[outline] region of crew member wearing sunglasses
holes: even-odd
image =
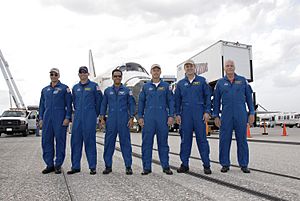
[[[72,98],[70,90],[67,85],[61,83],[59,79],[60,75],[59,69],[53,67],[50,71],[51,84],[42,89],[39,108],[39,116],[40,120],[39,123],[42,130],[42,143],[43,159],[47,167],[41,173],[46,174],[55,171],[56,175],[61,173],[61,167],[63,163],[65,158],[66,136],[67,128],[71,119],[72,111]],[[54,149],[54,138],[55,140],[55,147]],[[54,153],[56,158],[54,162]]]
[[[74,86],[72,90],[73,97],[74,113],[74,119],[72,128],[71,143],[71,157],[72,165],[71,170],[66,173],[68,174],[72,174],[80,172],[81,168],[81,164],[80,163],[82,155],[83,142],[85,146],[85,151],[91,175],[95,175],[96,173],[97,158],[96,141],[96,130],[97,118],[100,111],[100,107],[102,99],[102,93],[97,83],[93,82],[88,79],[89,74],[88,69],[85,65],[79,68],[78,75],[80,79],[79,83]]]
[[[101,127],[105,125],[104,117],[108,112],[108,117],[106,123],[106,129],[104,151],[103,155],[105,163],[105,169],[102,174],[109,174],[112,170],[112,159],[115,148],[117,134],[119,134],[120,145],[126,169],[125,171],[128,176],[133,174],[131,167],[132,163],[132,150],[130,136],[130,129],[133,125],[133,119],[135,111],[135,101],[133,97],[132,91],[121,83],[122,77],[122,72],[118,68],[112,71],[113,86],[106,88],[104,92],[104,97],[102,102],[100,115]]]

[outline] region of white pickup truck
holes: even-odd
[[[3,113],[0,117],[0,137],[2,133],[9,135],[12,135],[21,133],[24,137],[28,135],[30,131],[31,132],[35,132],[36,126],[37,111],[32,111],[16,109],[10,109],[12,110],[7,110],[3,112]]]

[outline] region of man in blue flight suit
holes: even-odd
[[[248,121],[250,125],[254,122],[254,116],[255,112],[252,97],[252,90],[250,86],[245,78],[236,74],[235,73],[235,66],[234,61],[230,60],[226,60],[224,69],[226,74],[223,78],[219,79],[216,85],[214,93],[214,104],[213,117],[215,117],[215,125],[220,127],[219,152],[219,160],[222,167],[221,172],[228,172],[230,165],[230,149],[232,138],[232,131],[235,130],[235,134],[237,143],[237,147],[238,161],[242,171],[245,173],[251,173],[248,167],[249,159],[249,153],[246,135],[247,121]],[[220,105],[222,105],[221,120],[219,116],[220,110]],[[249,117],[246,109],[245,103],[247,103],[249,111]]]
[[[206,128],[205,123],[209,121],[211,109],[211,90],[209,86],[204,78],[195,74],[195,63],[191,60],[184,62],[185,78],[179,81],[176,87],[175,92],[175,103],[176,121],[181,127],[181,139],[180,156],[182,163],[180,167],[177,170],[178,173],[184,173],[189,171],[189,159],[191,152],[192,143],[193,139],[193,131],[195,132],[196,140],[198,148],[203,164],[205,174],[211,174],[210,163],[209,155],[210,151],[209,145],[206,136]]]
[[[42,142],[43,158],[47,166],[41,173],[46,174],[55,171],[56,175],[61,173],[61,167],[63,163],[65,158],[66,136],[67,128],[71,119],[72,109],[72,97],[71,92],[67,85],[62,84],[59,80],[60,76],[59,69],[53,67],[50,71],[50,77],[51,81],[50,85],[43,88],[40,99],[39,110],[39,125],[42,129]],[[54,149],[54,140],[55,138],[56,149]],[[54,163],[54,153],[56,158]]]
[[[87,66],[83,66],[79,68],[79,74],[80,82],[73,87],[72,92],[73,96],[74,112],[74,117],[72,129],[71,142],[71,154],[72,166],[71,170],[66,173],[68,174],[72,174],[80,172],[81,166],[80,162],[82,155],[82,147],[84,142],[85,147],[85,151],[91,175],[96,174],[97,157],[96,142],[96,130],[97,118],[100,111],[100,107],[102,99],[102,93],[97,83],[93,82],[88,79],[89,74]]]
[[[153,64],[151,67],[152,80],[144,85],[139,95],[138,110],[139,125],[143,128],[142,133],[142,152],[143,170],[142,175],[146,175],[152,172],[151,168],[152,156],[153,143],[155,132],[157,135],[157,139],[158,151],[161,164],[164,173],[171,175],[173,174],[169,166],[169,157],[168,134],[169,130],[168,126],[172,125],[174,120],[174,100],[173,95],[168,83],[164,82],[160,79],[161,71],[161,67],[157,64]]]
[[[115,148],[117,134],[119,134],[120,145],[126,169],[126,175],[132,175],[133,173],[131,166],[132,164],[132,151],[130,135],[130,129],[133,125],[133,120],[135,111],[135,107],[136,103],[132,94],[132,91],[121,83],[122,77],[122,72],[118,68],[112,71],[113,86],[106,88],[104,92],[104,97],[102,102],[100,116],[101,126],[102,128],[105,124],[104,118],[108,108],[108,115],[106,123],[106,128],[104,146],[104,153],[103,155],[105,163],[105,169],[102,174],[109,174],[112,170],[112,159]]]

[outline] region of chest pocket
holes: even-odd
[[[118,91],[118,98],[119,102],[123,102],[126,101],[128,93],[127,92],[122,90],[123,91]]]

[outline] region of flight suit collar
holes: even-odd
[[[119,89],[123,89],[124,87],[124,86],[121,82],[121,86],[120,84]],[[116,88],[114,84],[113,83],[112,87],[114,90]]]
[[[184,78],[186,82],[190,83],[190,82],[187,76],[185,74],[185,78]],[[195,76],[193,82],[198,79],[199,75],[198,77],[195,73]]]
[[[49,87],[53,88],[59,87],[61,84],[61,82],[59,80],[58,83],[54,86],[52,87],[51,82],[50,83]]]
[[[79,85],[83,87],[89,84],[90,82],[89,78],[86,83],[82,84],[79,80]]]
[[[160,77],[159,81],[159,85],[158,83],[157,87],[161,85],[162,79]],[[156,87],[156,86],[152,80],[152,78],[150,82],[151,84],[152,85]]]

